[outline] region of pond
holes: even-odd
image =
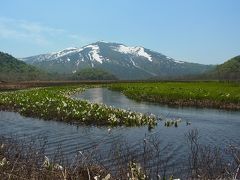
[[[47,146],[47,151],[50,155],[60,144],[65,154],[69,156],[75,155],[77,151],[81,151],[93,149],[107,150],[112,144],[112,143],[124,140],[133,145],[143,141],[146,137],[153,136],[157,137],[161,141],[162,146],[171,145],[171,149],[170,156],[172,153],[173,158],[172,162],[181,162],[186,156],[187,145],[186,144],[186,134],[192,129],[198,129],[201,137],[201,141],[205,144],[215,145],[222,148],[228,146],[229,144],[240,145],[240,112],[234,111],[228,111],[212,109],[186,108],[174,108],[158,104],[142,102],[137,102],[129,99],[120,92],[111,91],[105,88],[94,88],[88,89],[84,92],[73,96],[73,98],[78,99],[82,99],[97,103],[103,103],[109,106],[145,113],[151,113],[166,118],[181,118],[182,121],[177,128],[164,126],[164,121],[159,121],[157,126],[149,132],[148,127],[122,127],[114,128],[109,131],[109,127],[80,126],[72,125],[60,122],[52,121],[46,121],[34,118],[27,118],[13,112],[6,112],[0,111],[0,135],[9,136],[16,136],[19,138],[26,138],[34,136],[46,136],[48,141]],[[191,122],[191,124],[187,126],[186,122]]]
[[[74,95],[74,98],[87,100],[91,102],[101,103],[118,108],[126,109],[139,112],[146,113],[151,113],[157,116],[173,119],[182,119],[182,122],[180,123],[178,128],[164,128],[162,122],[158,122],[159,125],[152,131],[148,133],[155,133],[159,134],[159,137],[163,138],[165,141],[172,142],[179,138],[179,143],[182,144],[182,139],[187,132],[191,129],[197,128],[199,131],[205,143],[210,144],[215,144],[221,146],[221,147],[230,143],[240,144],[240,112],[234,111],[229,111],[213,109],[201,108],[192,108],[188,107],[180,108],[175,108],[157,104],[153,103],[141,102],[137,102],[133,100],[129,99],[121,93],[116,91],[112,91],[105,88],[92,88],[80,94]],[[191,126],[186,126],[186,122],[191,122]]]

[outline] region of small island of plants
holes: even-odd
[[[88,125],[109,126],[136,126],[147,125],[151,128],[156,125],[156,118],[152,116],[145,115],[143,114],[115,108],[100,104],[95,104],[82,100],[76,100],[71,98],[70,95],[85,89],[83,87],[75,86],[67,86],[63,87],[57,87],[35,88],[26,90],[22,90],[9,92],[0,92],[0,110],[9,110],[16,111],[25,116],[30,117],[35,117],[44,119],[49,120],[54,120]]]

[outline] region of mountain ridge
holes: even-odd
[[[207,73],[206,72],[206,76],[210,76],[208,77],[213,78],[221,80],[240,80],[240,55],[238,55],[228,60],[221,64],[216,66],[216,68],[211,71]]]
[[[31,65],[27,64],[26,63],[22,61],[17,59],[9,54],[5,53],[0,51],[0,81],[9,81],[28,80],[34,80],[39,79],[45,76],[44,72]]]
[[[145,79],[153,77],[164,77],[184,75],[191,74],[199,74],[205,72],[213,67],[210,65],[205,65],[176,60],[160,53],[140,46],[127,46],[123,44],[119,43],[98,41],[98,42],[86,45],[80,48],[67,48],[61,51],[33,56],[22,59],[28,63],[51,72],[66,73],[73,73],[79,70],[87,68],[100,68],[109,72],[113,74],[120,79]]]

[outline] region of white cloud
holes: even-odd
[[[2,38],[12,40],[19,40],[25,42],[29,42],[36,45],[44,46],[49,45],[53,46],[59,43],[59,40],[65,42],[71,42],[77,45],[83,44],[85,43],[89,43],[91,39],[81,36],[77,34],[73,34],[69,33],[62,29],[55,28],[44,25],[40,23],[35,22],[31,22],[24,20],[20,20],[8,18],[0,17],[0,39]],[[68,44],[64,45],[68,47]]]
[[[28,21],[5,18],[0,17],[0,38],[11,39],[15,39],[19,40],[30,41],[33,43],[40,45],[45,45],[50,43],[50,40],[48,40],[49,35],[50,36],[55,36],[64,32],[64,31],[60,29],[56,29],[45,26],[39,23],[29,22]]]

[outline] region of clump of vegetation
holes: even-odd
[[[133,180],[143,180],[147,179],[147,177],[143,171],[141,165],[137,163],[131,162],[129,164],[129,168],[131,172],[131,173],[128,174],[128,179]]]
[[[200,138],[199,133],[197,129],[193,129],[186,134],[187,139],[187,143],[189,151],[188,158],[188,168],[190,176],[188,179],[237,179],[240,175],[240,149],[236,146],[230,145],[224,149],[220,149],[220,148],[213,145],[205,145],[200,143]]]
[[[69,87],[58,87],[38,88],[27,90],[23,90],[11,92],[4,92],[0,93],[0,108],[4,110],[13,110],[19,112],[23,115],[26,116],[42,118],[47,120],[51,120],[63,121],[71,123],[98,125],[121,126],[121,125],[130,126],[138,126],[147,125],[151,128],[155,126],[157,121],[155,117],[142,114],[121,109],[112,108],[105,105],[95,104],[85,101],[72,99],[70,95],[83,90],[82,86],[81,88],[75,86]]]
[[[181,123],[182,120],[180,119],[167,119],[164,124],[166,127],[172,127],[170,126],[178,127],[179,123]]]
[[[61,154],[60,150],[53,153],[52,158],[47,157],[45,152],[46,148],[46,141],[41,138],[32,138],[30,141],[13,138],[0,137],[0,179],[56,179],[60,180],[73,179],[103,179],[108,180],[110,179],[109,175],[100,164],[96,164],[96,162],[92,162],[91,159],[79,153],[77,153],[74,159],[68,162],[65,156]]]
[[[73,79],[76,80],[117,80],[117,78],[112,74],[104,70],[97,68],[87,68],[76,72],[75,74],[74,72]]]
[[[208,82],[157,82],[155,83],[120,83],[109,85],[110,90],[115,90],[123,92],[127,97],[134,99],[138,101],[146,101],[178,106],[186,106],[209,107],[227,109],[231,109],[240,110],[240,83],[230,83]]]

